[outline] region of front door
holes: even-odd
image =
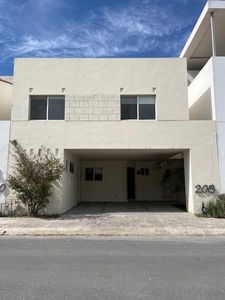
[[[127,199],[130,200],[135,200],[135,168],[131,167],[127,167]]]

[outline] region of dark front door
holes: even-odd
[[[127,199],[133,199],[134,201],[135,197],[135,168],[131,167],[128,167],[127,170]]]

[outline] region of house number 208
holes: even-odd
[[[215,188],[214,185],[206,185],[200,186],[202,185],[197,185],[195,186],[196,190],[195,193],[207,193],[205,192],[213,193],[215,192]]]

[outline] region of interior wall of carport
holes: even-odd
[[[123,202],[127,201],[126,197],[125,180],[125,161],[82,161],[82,184],[81,201],[86,202],[110,202],[114,201]],[[103,168],[103,181],[85,181],[85,168]]]
[[[135,170],[135,201],[158,201],[175,200],[184,201],[185,196],[182,193],[177,196],[165,197],[162,190],[157,183],[162,180],[162,176],[165,170],[155,171],[154,168],[154,162],[118,161],[82,161],[82,185],[81,200],[84,202],[100,202],[102,201],[107,202],[112,201],[124,202],[128,201],[127,196],[127,167],[133,167]],[[85,181],[85,168],[103,168],[103,181]],[[149,175],[141,175],[140,172],[141,168],[149,168]],[[176,163],[177,160],[173,161]]]
[[[136,171],[135,169],[136,177],[135,175],[136,181],[136,200],[139,201],[158,201],[163,200],[163,193],[162,189],[158,186],[158,182],[162,180],[162,175],[163,171],[155,171],[153,165],[155,164],[152,162],[137,162],[136,165]],[[143,175],[139,174],[141,170],[141,168],[148,168],[149,170],[149,175]]]
[[[78,191],[79,185],[80,183],[78,182],[79,178],[80,167],[81,163],[79,158],[74,155],[70,150],[64,150],[64,161],[65,171],[64,171],[62,180],[63,182],[63,196],[62,211],[63,213],[67,211],[73,207],[76,206],[79,201],[78,196]],[[71,162],[74,166],[74,173],[70,173],[70,164]],[[66,168],[67,165],[67,170]]]
[[[170,190],[164,190],[160,187],[159,182],[162,181],[162,177],[166,169],[162,168],[161,170],[156,170],[154,166],[156,162],[137,162],[136,165],[136,197],[137,201],[169,201],[173,200],[181,202],[185,202],[185,196],[184,192],[181,192],[177,194],[174,194],[172,189]],[[149,176],[143,176],[139,174],[137,174],[140,169],[142,168],[148,168],[149,170]],[[179,159],[172,159],[174,160],[170,160],[171,165],[169,166],[172,167],[179,166],[181,162]]]

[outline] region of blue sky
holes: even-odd
[[[179,55],[205,4],[207,0],[0,0],[0,75],[13,75],[13,57],[174,57]]]

